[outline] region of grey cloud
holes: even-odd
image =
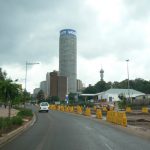
[[[98,24],[99,19],[96,13],[84,5],[85,1],[75,0],[77,1],[63,0],[59,1],[51,0],[12,0],[0,0],[0,5],[0,64],[19,63],[23,63],[27,60],[36,60],[41,61],[48,62],[54,57],[58,57],[59,41],[59,31],[63,28],[73,28],[77,30],[78,46],[78,54],[89,59],[93,59],[95,57],[108,55],[111,53],[119,57],[123,57],[123,55],[128,55],[130,51],[141,50],[146,46],[144,39],[144,34],[143,30],[138,28],[134,28],[132,20],[134,20],[136,15],[139,16],[138,11],[142,6],[143,12],[145,9],[145,14],[149,13],[149,10],[147,9],[149,1],[144,0],[144,4],[141,5],[141,0],[133,0],[133,2],[128,1],[124,4],[126,4],[126,9],[131,15],[126,14],[124,22],[120,26],[118,25],[115,26]],[[107,34],[103,30],[108,28],[107,27],[111,29]],[[130,19],[128,22],[128,17]]]
[[[1,50],[0,60],[1,64],[16,62],[20,63],[25,60],[29,58],[36,58],[42,61],[49,61],[53,57],[58,55],[59,34],[59,30],[65,27],[71,26],[73,27],[74,21],[72,21],[75,15],[76,11],[78,7],[78,2],[71,2],[68,0],[57,1],[49,0],[44,1],[40,0],[34,0],[30,1],[24,0],[4,0],[0,2],[1,9],[0,7],[0,16],[1,20],[0,27],[0,52]],[[31,41],[30,39],[30,35],[35,35]]]
[[[139,51],[143,50],[146,46],[145,37],[144,31],[138,27],[134,27],[134,22],[133,25],[130,24],[127,26],[122,25],[120,28],[112,28],[112,31],[111,31],[107,33],[103,33],[103,29],[98,32],[95,30],[93,30],[94,34],[99,36],[93,36],[95,35],[89,36],[89,38],[86,42],[82,43],[80,43],[80,48],[83,49],[83,50],[79,52],[82,56],[87,58],[92,59],[95,57],[104,56],[112,54],[117,56],[119,59],[119,57],[121,58],[130,55],[130,52],[133,51]],[[88,51],[87,49],[88,46]]]
[[[150,1],[148,0],[124,0],[124,2],[126,6],[128,13],[128,17],[135,20],[144,19],[144,20],[148,18],[150,14]]]

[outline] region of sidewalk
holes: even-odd
[[[0,108],[0,117],[8,117],[8,106],[7,108],[1,107]],[[11,111],[11,117],[16,116],[16,115],[18,112],[19,111],[12,108]]]

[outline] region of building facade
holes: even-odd
[[[35,88],[33,91],[33,96],[35,99],[37,95],[40,90],[40,88]]]
[[[67,83],[68,81],[66,76],[59,76],[57,71],[54,71],[50,73],[50,96],[58,96],[60,100],[65,100],[66,94],[68,93],[68,89],[67,87],[68,83]]]
[[[44,93],[45,99],[47,96],[47,82],[45,81],[41,81],[40,84],[40,91],[41,89]]]
[[[83,88],[83,84],[81,80],[77,79],[77,92],[81,92]]]
[[[75,93],[76,93],[77,89],[76,85],[77,71],[77,42],[76,31],[72,29],[64,29],[60,31],[59,44],[59,70],[60,76],[66,76],[68,79],[68,92]]]
[[[50,73],[48,71],[46,75],[47,87],[47,97],[50,97]]]
[[[54,71],[50,73],[50,96],[58,96],[58,72],[56,71]]]
[[[68,87],[67,89],[68,81],[66,76],[58,76],[58,96],[60,99],[61,100],[65,100],[66,96],[68,92]]]

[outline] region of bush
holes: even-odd
[[[11,118],[12,125],[22,125],[23,121],[21,117],[19,116],[15,116]]]
[[[7,118],[0,117],[0,137],[2,133],[6,133],[14,128],[16,128],[16,126],[18,126],[22,125],[23,121],[21,117],[17,116],[11,118],[7,117]]]
[[[1,118],[0,121],[0,129],[6,129],[11,127],[12,123],[11,124],[11,119],[7,117],[8,118]]]
[[[17,116],[24,117],[32,117],[33,115],[32,110],[28,109],[21,109],[17,114]]]

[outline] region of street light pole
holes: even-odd
[[[27,76],[27,60],[26,62],[26,66],[25,79],[25,90],[26,92],[26,88]]]
[[[127,64],[127,70],[128,82],[128,91],[129,101],[130,99],[130,91],[129,78],[129,69],[128,65],[129,59],[126,60]]]

